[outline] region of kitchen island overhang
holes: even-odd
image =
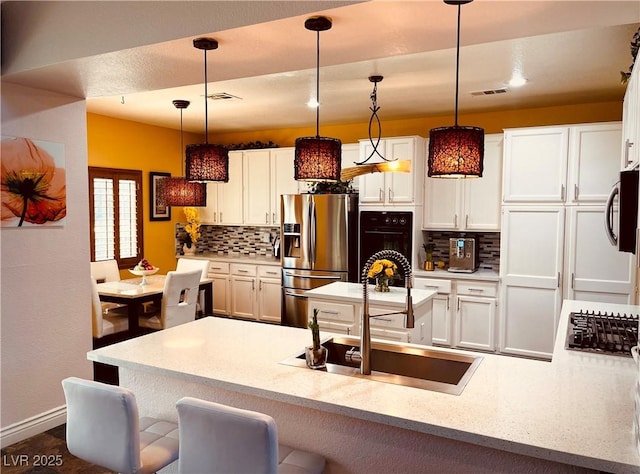
[[[570,469],[570,465],[611,472],[640,472],[640,462],[633,433],[633,391],[637,373],[633,360],[603,356],[596,360],[563,354],[547,362],[487,354],[462,394],[455,396],[287,366],[278,363],[311,342],[308,330],[217,318],[204,319],[90,352],[88,359],[120,367],[121,384],[132,389],[138,397],[142,415],[153,415],[176,419],[175,402],[182,396],[195,396],[269,413],[277,420],[282,441],[303,449],[316,450],[328,457],[327,472],[381,472],[389,467],[398,472],[416,472],[431,469],[450,469],[492,472],[525,468],[533,471]],[[566,324],[565,309],[559,325]]]

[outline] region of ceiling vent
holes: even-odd
[[[225,92],[221,92],[217,93],[214,93],[207,95],[207,98],[211,100],[231,100],[233,99],[242,100],[241,98]]]
[[[497,89],[480,91],[471,92],[472,97],[473,96],[492,95],[506,93],[508,89],[504,88],[499,88],[501,89]]]

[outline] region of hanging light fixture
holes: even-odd
[[[332,26],[331,20],[323,16],[309,17],[305,22],[305,28],[317,32],[316,91],[316,137],[298,137],[295,142],[294,175],[295,180],[320,181],[336,181],[340,180],[341,162],[341,150],[342,144],[339,139],[320,137],[319,132],[319,111],[320,107],[319,84],[319,74],[320,48],[319,43],[320,31],[329,30]]]
[[[200,182],[192,182],[188,181],[183,177],[168,177],[158,181],[159,202],[164,205],[171,206],[206,206],[206,183]],[[183,110],[189,106],[191,102],[184,100],[173,100],[173,105],[180,110],[180,137],[181,173],[183,169]]]
[[[469,3],[474,0],[443,0],[447,5],[456,5],[458,9],[457,26],[455,112],[455,124],[451,127],[443,127],[431,129],[429,138],[428,177],[446,177],[453,178],[482,177],[484,152],[484,129],[477,127],[458,125],[459,64],[460,46],[460,17],[461,5]]]
[[[228,151],[225,147],[208,143],[208,115],[207,72],[207,51],[218,48],[218,43],[215,39],[209,38],[198,38],[193,40],[194,47],[204,51],[205,120],[205,143],[188,145],[186,151],[186,179],[190,181],[209,181],[228,182],[229,178],[228,166],[229,162]]]
[[[357,166],[342,169],[341,176],[341,181],[347,181],[357,176],[370,173],[379,172],[411,172],[411,160],[388,159],[381,154],[378,150],[382,135],[380,120],[377,113],[380,108],[377,104],[377,84],[382,81],[384,77],[380,75],[375,75],[368,78],[374,85],[373,90],[370,96],[372,103],[370,109],[372,113],[369,121],[368,132],[369,140],[372,146],[372,151],[366,159],[360,162],[354,162]],[[377,124],[377,137],[374,142],[372,131],[374,120]],[[384,161],[368,164],[367,162],[376,155]]]

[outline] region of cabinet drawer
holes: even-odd
[[[256,265],[242,264],[231,264],[231,274],[235,275],[248,276],[257,276],[257,269]]]
[[[355,310],[353,305],[336,303],[315,301],[311,299],[308,302],[308,316],[311,320],[313,313],[313,309],[319,309],[318,318],[320,321],[326,320],[339,321],[353,324],[355,321]]]
[[[370,318],[370,327],[386,328],[405,329],[405,323],[406,315],[402,314],[392,314],[383,316]],[[393,310],[389,308],[382,308],[370,307],[369,312],[372,316],[379,314],[383,314],[392,312]]]
[[[209,265],[209,268],[208,273],[224,274],[228,274],[229,272],[229,263],[220,262],[216,261],[211,261]]]
[[[264,266],[258,266],[257,270],[259,277],[270,278],[274,278],[281,279],[281,268],[277,266],[268,266],[262,265]]]
[[[426,278],[418,277],[414,277],[414,287],[420,289],[433,290],[439,293],[447,294],[451,293],[451,280],[435,279]]]
[[[372,327],[371,330],[371,338],[399,342],[403,342],[407,343],[410,342],[408,333],[406,332],[393,331],[393,330],[380,329]]]
[[[469,281],[457,281],[457,294],[460,295],[483,296],[486,297],[496,297],[497,293],[497,283],[491,282]]]

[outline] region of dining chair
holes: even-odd
[[[208,278],[209,264],[209,260],[200,259],[178,258],[176,269],[176,271],[187,271],[197,269],[201,270],[202,273],[201,278],[203,280]],[[205,302],[205,290],[200,290],[197,307],[197,314],[204,314]]]
[[[171,327],[195,320],[196,312],[196,305],[198,297],[200,280],[202,274],[201,270],[193,270],[186,272],[169,271],[166,276],[162,297],[160,311],[154,314],[144,314],[139,317],[139,326],[155,330],[165,329]]]
[[[126,388],[73,377],[63,379],[62,384],[67,407],[66,440],[69,452],[78,458],[118,473],[154,473],[178,459],[179,445],[177,424],[164,420],[148,417],[139,418],[137,402],[134,394]]]
[[[94,348],[98,345],[96,341],[108,336],[127,332],[129,328],[127,309],[126,305],[122,306],[112,303],[104,303],[100,301],[97,284],[95,280],[91,277],[92,295],[92,331],[94,342]]]
[[[91,268],[91,276],[98,282],[103,282],[120,281],[121,278],[117,262],[114,258],[109,260],[97,261],[90,262]]]
[[[231,472],[259,474],[291,473],[319,474],[324,471],[325,460],[323,456],[278,444],[277,426],[275,421],[271,416],[257,412],[232,407],[191,397],[183,397],[177,403],[179,426],[180,452],[178,467],[180,474],[223,473]]]

